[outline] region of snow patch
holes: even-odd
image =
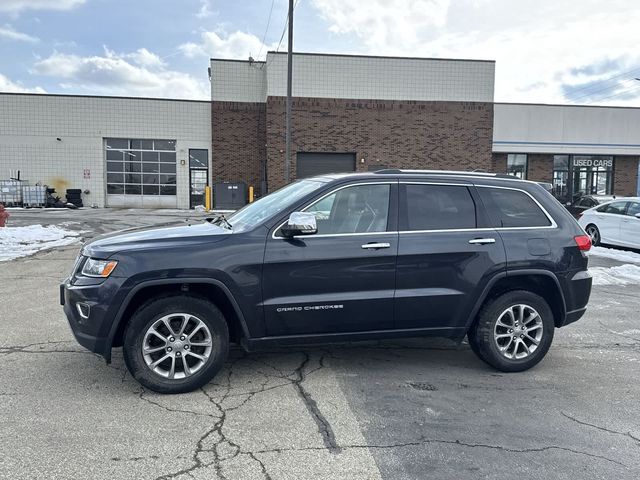
[[[593,285],[617,285],[640,284],[640,266],[636,265],[626,264],[624,265],[607,268],[603,267],[591,267],[589,270],[593,277]]]
[[[75,231],[71,231],[55,226],[44,227],[41,225],[32,225],[21,227],[6,227],[0,228],[0,262],[31,255],[43,250],[72,244],[79,241],[81,232]]]
[[[619,261],[625,263],[629,263],[640,264],[640,253],[636,253],[634,252],[601,247],[597,246],[598,247],[592,247],[588,254],[594,256],[607,258]]]

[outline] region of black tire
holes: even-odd
[[[548,304],[541,296],[528,291],[519,290],[508,292],[487,302],[480,311],[477,320],[468,332],[469,342],[473,351],[477,354],[479,358],[491,366],[503,372],[517,372],[526,370],[534,366],[542,360],[551,346],[553,340],[555,325],[553,314]],[[535,350],[523,358],[508,358],[500,350],[498,343],[494,337],[494,329],[503,312],[512,307],[521,304],[529,306],[536,310],[541,320],[542,328],[541,338]],[[520,347],[520,352],[524,353],[524,347]]]
[[[228,356],[229,344],[229,336],[228,327],[223,315],[215,305],[203,298],[189,295],[175,295],[151,300],[140,307],[132,316],[125,330],[123,345],[123,350],[125,362],[129,371],[134,378],[144,386],[159,393],[172,394],[190,392],[203,386],[207,383],[219,372]],[[143,343],[146,332],[153,324],[163,317],[174,313],[185,313],[196,317],[203,322],[210,331],[212,347],[209,357],[195,373],[185,378],[175,379],[166,378],[155,372],[145,362],[142,350]]]
[[[589,224],[585,229],[586,233],[591,237],[592,246],[598,246],[601,242],[601,236],[599,230],[597,226],[593,224]]]

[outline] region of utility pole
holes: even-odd
[[[287,87],[286,110],[286,132],[285,161],[284,165],[285,169],[285,181],[288,185],[290,181],[291,145],[291,127],[292,105],[292,63],[293,41],[293,20],[294,0],[289,0],[288,21],[288,42],[287,65]]]

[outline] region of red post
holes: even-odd
[[[6,226],[6,222],[8,218],[10,215],[8,212],[7,213],[3,204],[0,204],[0,227],[4,227]]]

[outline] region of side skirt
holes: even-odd
[[[245,339],[242,340],[242,345],[245,350],[250,351],[283,346],[291,346],[315,344],[326,344],[350,342],[403,338],[420,337],[441,337],[461,341],[466,333],[466,329],[462,328],[418,328],[414,329],[388,330],[380,330],[357,332],[341,332],[326,334],[298,335],[286,336],[275,336]]]

